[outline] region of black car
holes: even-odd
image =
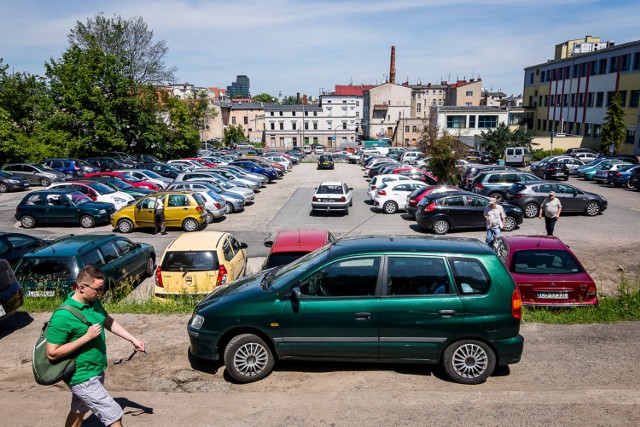
[[[478,194],[467,192],[440,192],[427,195],[418,203],[416,214],[416,220],[419,226],[429,230],[436,234],[442,235],[453,229],[481,229],[486,228],[486,221],[484,215],[484,209],[489,203],[489,198]],[[506,203],[501,203],[506,215],[506,222],[505,231],[513,231],[517,225],[523,223],[523,212],[519,207]]]
[[[544,160],[537,163],[534,168],[532,164],[531,170],[534,174],[540,178],[547,180],[552,179],[558,179],[566,181],[568,180],[570,171],[568,167],[565,163],[558,161],[554,161],[554,158],[549,160]]]
[[[13,266],[15,265],[22,256],[36,248],[41,246],[48,242],[47,240],[21,233],[7,232],[9,233],[2,232],[0,235],[0,258],[5,259]]]
[[[5,193],[11,191],[26,190],[30,188],[30,182],[27,178],[0,170],[0,193]]]
[[[330,155],[321,155],[318,160],[317,165],[317,169],[334,169],[334,163],[335,163],[332,156]]]
[[[153,171],[162,176],[168,178],[174,179],[182,172],[173,166],[165,163],[151,162],[153,163],[143,163],[139,164],[139,168]]]
[[[18,282],[11,266],[7,260],[0,259],[0,321],[12,315],[19,307],[23,305],[24,299],[24,292],[19,282]]]
[[[521,208],[524,212],[525,217],[529,218],[533,218],[539,215],[540,206],[551,190],[556,193],[556,198],[562,203],[562,213],[583,213],[589,216],[595,216],[607,209],[608,203],[604,197],[594,193],[586,192],[568,184],[537,180],[539,181],[528,181],[513,184],[506,192],[504,197],[505,201],[513,204]]]
[[[640,168],[635,168],[631,173],[631,174],[628,185],[629,188],[635,188],[636,190],[640,190]]]

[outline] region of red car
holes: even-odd
[[[212,168],[217,166],[217,164],[211,162],[205,159],[201,158],[185,158],[181,160],[188,160],[192,162],[195,162],[199,164],[203,167],[207,167]]]
[[[438,178],[423,170],[418,168],[404,167],[393,170],[391,173],[396,174],[400,174],[411,178],[411,179],[420,181],[425,183],[429,185],[434,185],[438,183]]]
[[[410,216],[415,217],[418,203],[426,196],[434,192],[452,192],[463,191],[458,187],[450,185],[430,185],[418,189],[413,192],[407,197],[407,201],[405,206],[405,210]]]
[[[83,176],[87,177],[102,176],[107,176],[116,177],[126,182],[130,185],[137,188],[144,188],[152,190],[157,191],[161,189],[158,185],[145,181],[139,179],[126,172],[120,171],[114,171],[110,172],[105,172],[87,173]]]
[[[598,301],[596,284],[570,249],[558,238],[554,236],[501,236],[496,239],[494,248],[499,258],[509,271],[521,292],[523,305],[540,306],[567,307],[596,305]]]
[[[279,232],[273,241],[265,241],[265,246],[270,247],[271,250],[262,267],[262,270],[288,264],[336,239],[329,231],[323,230],[284,230]]]

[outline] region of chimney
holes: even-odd
[[[390,71],[389,82],[393,84],[395,84],[395,76],[396,72],[395,63],[395,46],[391,46],[391,54]]]

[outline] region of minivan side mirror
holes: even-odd
[[[291,296],[290,298],[292,302],[299,302],[301,298],[301,293],[300,288],[296,286],[291,289]]]

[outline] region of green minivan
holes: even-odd
[[[429,237],[362,237],[336,240],[288,265],[263,271],[218,288],[197,305],[188,324],[191,356],[207,360],[223,360],[228,374],[236,381],[246,383],[262,379],[272,371],[276,360],[319,360],[442,364],[445,371],[454,381],[465,384],[477,384],[485,381],[497,367],[520,362],[524,339],[519,334],[521,315],[521,296],[511,276],[490,248],[476,239]]]

